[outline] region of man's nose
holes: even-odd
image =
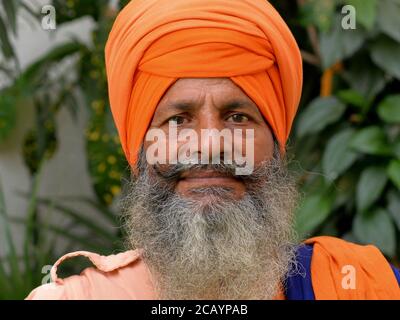
[[[199,138],[199,142],[200,154],[202,161],[208,161],[208,163],[213,163],[222,161],[226,151],[225,144],[230,142],[224,140],[224,133],[226,137],[227,129],[225,126],[225,121],[221,117],[219,113],[213,110],[208,109],[201,113],[198,120],[196,130]]]

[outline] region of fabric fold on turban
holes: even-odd
[[[123,149],[130,164],[135,165],[139,150],[158,104],[169,87],[180,78],[195,78],[228,77],[235,83],[255,102],[271,128],[283,153],[301,97],[302,83],[302,63],[300,51],[294,38],[286,24],[271,4],[264,0],[132,0],[119,14],[110,33],[106,48],[106,64],[111,108]]]

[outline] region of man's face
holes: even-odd
[[[173,138],[170,132],[171,125],[176,128],[178,133],[186,129],[192,129],[199,138],[199,158],[206,149],[209,155],[216,154],[223,156],[227,151],[225,142],[221,140],[219,146],[212,143],[211,139],[201,139],[201,130],[230,130],[233,135],[234,130],[243,130],[242,151],[243,156],[248,152],[245,143],[246,138],[245,130],[253,130],[255,139],[250,142],[255,154],[250,154],[255,167],[262,162],[272,158],[274,147],[273,137],[269,127],[254,102],[233,82],[227,78],[199,78],[197,79],[180,79],[168,90],[158,105],[149,129],[160,129],[164,131],[167,138],[167,149],[172,148],[168,142]],[[180,176],[176,186],[176,192],[187,197],[199,196],[192,190],[212,186],[229,188],[233,196],[238,199],[242,197],[245,191],[245,186],[241,178],[209,170],[189,170]],[[176,140],[177,150],[186,142]],[[152,142],[147,141],[143,144],[146,151]],[[167,163],[169,163],[170,152],[166,152]],[[231,142],[228,148],[234,149]]]
[[[239,176],[235,174],[237,163],[203,164],[149,164],[146,152],[152,145],[145,142],[139,156],[137,169],[124,202],[129,248],[143,248],[142,257],[156,279],[154,285],[161,298],[172,299],[258,299],[273,298],[294,257],[292,218],[297,195],[293,179],[287,173],[285,164],[273,139],[271,132],[253,102],[235,85],[229,79],[187,79],[179,81],[167,92],[157,108],[151,127],[162,130],[168,135],[171,128],[168,124],[172,121],[179,130],[192,129],[197,132],[203,129],[254,129],[254,169],[249,175]],[[218,155],[226,152],[224,144],[220,144]]]

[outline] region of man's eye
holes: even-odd
[[[178,125],[183,124],[185,120],[185,118],[181,116],[174,116],[170,118],[169,117],[168,122],[169,124]]]
[[[228,121],[231,121],[237,123],[241,123],[249,121],[249,117],[245,116],[247,115],[241,114],[235,114],[231,115],[228,119]]]

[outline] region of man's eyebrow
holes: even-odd
[[[223,104],[220,110],[223,111],[235,110],[244,107],[251,107],[253,104],[249,101],[245,100],[241,100],[237,99],[238,100],[233,100]]]
[[[236,99],[222,104],[218,109],[221,111],[226,111],[233,110],[248,106],[250,107],[254,105],[250,102],[250,101],[238,99]],[[192,101],[174,101],[176,102],[171,102],[166,105],[167,108],[173,109],[179,111],[185,112],[192,111],[197,107],[196,103]]]

